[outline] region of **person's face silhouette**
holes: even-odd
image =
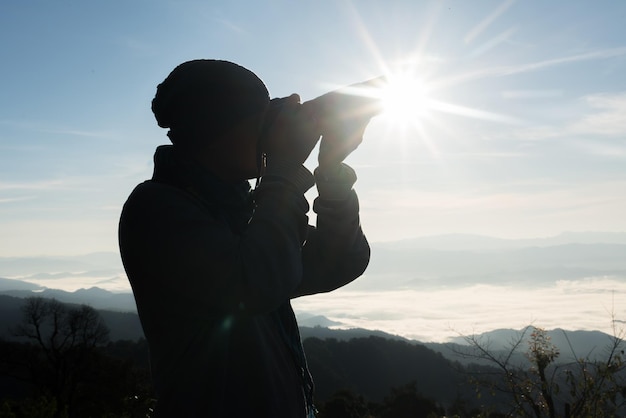
[[[247,118],[218,138],[212,141],[201,151],[202,155],[196,156],[207,164],[208,168],[224,180],[234,182],[249,179],[256,178],[258,174],[258,154],[257,147],[263,123],[265,113],[264,111]]]

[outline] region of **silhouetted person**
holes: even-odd
[[[226,61],[196,60],[180,64],[159,86],[151,106],[160,127],[169,128],[168,136],[173,144],[157,147],[153,178],[138,185],[125,203],[118,229],[122,259],[133,290],[144,332],[150,347],[151,365],[157,400],[155,417],[251,417],[292,418],[312,416],[313,384],[308,371],[290,298],[334,290],[361,276],[369,260],[369,247],[360,227],[358,199],[352,187],[356,179],[355,172],[341,161],[358,145],[369,118],[360,118],[350,129],[321,122],[319,104],[313,101],[300,104],[298,95],[270,101],[267,88],[257,76],[243,67]],[[316,183],[319,195],[312,206],[317,215],[316,227],[308,226],[306,191]],[[323,134],[315,177],[302,165]],[[248,180],[260,177],[258,187],[252,192]]]

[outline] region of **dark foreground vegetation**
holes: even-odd
[[[494,353],[480,340],[468,338],[468,345],[458,354],[474,359],[477,363],[455,363],[422,345],[406,341],[372,337],[347,340],[308,338],[304,343],[311,371],[316,380],[318,417],[325,418],[486,417],[523,416],[536,417],[606,417],[623,415],[626,386],[621,339],[617,335],[607,349],[602,361],[580,358],[568,363],[558,363],[560,352],[551,343],[542,329],[529,329],[513,342],[508,352]],[[149,377],[147,344],[144,339],[110,341],[110,331],[97,311],[87,306],[66,305],[50,299],[30,298],[23,303],[21,323],[11,330],[11,339],[0,340],[0,418],[75,418],[149,417],[154,401]],[[519,362],[518,349],[526,353],[525,362]]]

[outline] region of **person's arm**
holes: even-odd
[[[340,90],[325,94],[309,102],[316,111],[322,136],[315,175],[319,196],[314,203],[314,210],[317,214],[317,228],[312,229],[303,250],[304,279],[292,297],[331,291],[352,281],[363,274],[369,262],[370,248],[360,226],[358,197],[352,188],[356,180],[356,173],[342,161],[360,145],[364,132],[370,120],[378,111],[376,99],[345,94]],[[371,87],[369,82],[356,84],[352,87]]]
[[[319,197],[315,200],[313,208],[317,215],[317,227],[310,229],[308,238],[303,250],[303,279],[293,295],[294,297],[331,291],[352,281],[361,275],[369,264],[370,248],[360,226],[358,197],[352,187],[356,179],[356,174],[349,166],[342,164],[325,173],[322,168],[318,168],[315,173]]]

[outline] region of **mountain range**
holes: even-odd
[[[329,328],[339,323],[323,316],[300,312],[298,319],[302,339],[315,338],[326,340],[348,341],[355,338],[375,337],[408,342],[423,345],[451,360],[463,363],[475,362],[475,359],[469,359],[462,355],[468,346],[467,337],[459,337],[448,343],[424,343],[381,331],[360,328],[346,329],[337,329]],[[615,337],[599,331],[569,331],[557,329],[547,332],[553,342],[561,351],[563,361],[570,361],[576,358],[600,358],[606,354],[606,348],[611,344]],[[134,312],[96,308],[110,331],[111,341],[126,340],[136,341],[144,337],[138,315]],[[0,339],[12,340],[12,330],[21,322],[24,297],[12,296],[0,293]],[[519,340],[524,330],[500,329],[474,336],[471,336],[495,353],[505,353],[510,350],[512,342]],[[111,293],[97,289],[89,289],[79,293],[79,295],[106,295]],[[69,299],[76,298],[75,294],[56,291],[48,294],[57,296],[69,294],[73,296]],[[523,349],[518,356],[521,363],[523,360]],[[71,304],[76,304],[63,299],[56,299]]]
[[[136,307],[134,298],[132,293],[117,293],[105,290],[98,287],[82,288],[72,292],[57,289],[47,288],[32,283],[14,279],[8,279],[0,278],[0,295],[6,295],[21,298],[32,296],[39,296],[47,298],[53,298],[65,303],[86,304],[98,309],[126,312],[136,312]]]
[[[373,244],[371,261],[367,271],[368,279],[355,285],[364,289],[412,288],[417,286],[462,285],[477,283],[512,284],[522,283],[536,285],[541,285],[559,280],[573,280],[591,277],[614,277],[626,279],[626,233],[569,233],[550,238],[509,240],[469,235],[449,235]]]
[[[566,279],[578,279],[588,277],[609,277],[626,278],[626,232],[569,232],[552,237],[532,239],[503,239],[469,234],[453,234],[416,238],[397,241],[372,243],[372,254],[370,264],[365,274],[366,280],[359,280],[353,284],[355,289],[385,289],[435,285],[455,285],[473,283],[520,283],[539,284]],[[13,288],[9,289],[6,283],[0,283],[0,291],[13,290],[43,290],[47,288],[67,288],[69,282],[73,289],[95,287],[122,292],[130,291],[118,253],[109,252],[74,256],[0,257],[0,277],[20,280],[40,287],[12,283]]]
[[[607,277],[626,283],[626,233],[582,232],[571,232],[552,237],[533,239],[503,239],[473,235],[453,234],[419,238],[390,242],[372,243],[372,259],[364,277],[349,285],[352,290],[375,292],[385,290],[464,286],[471,284],[513,284],[538,288],[563,280],[574,280],[593,277]],[[135,303],[124,274],[119,255],[115,253],[96,253],[84,255],[61,257],[0,257],[0,295],[22,298],[34,295],[56,299],[65,303],[88,304],[97,309],[122,315],[136,312]],[[320,332],[331,333],[330,328],[342,327],[340,320],[327,318],[319,312],[297,312],[301,327],[319,328]],[[66,283],[80,284],[76,291],[60,290]],[[489,338],[499,340],[495,331]],[[582,351],[587,352],[591,347],[585,347]]]

